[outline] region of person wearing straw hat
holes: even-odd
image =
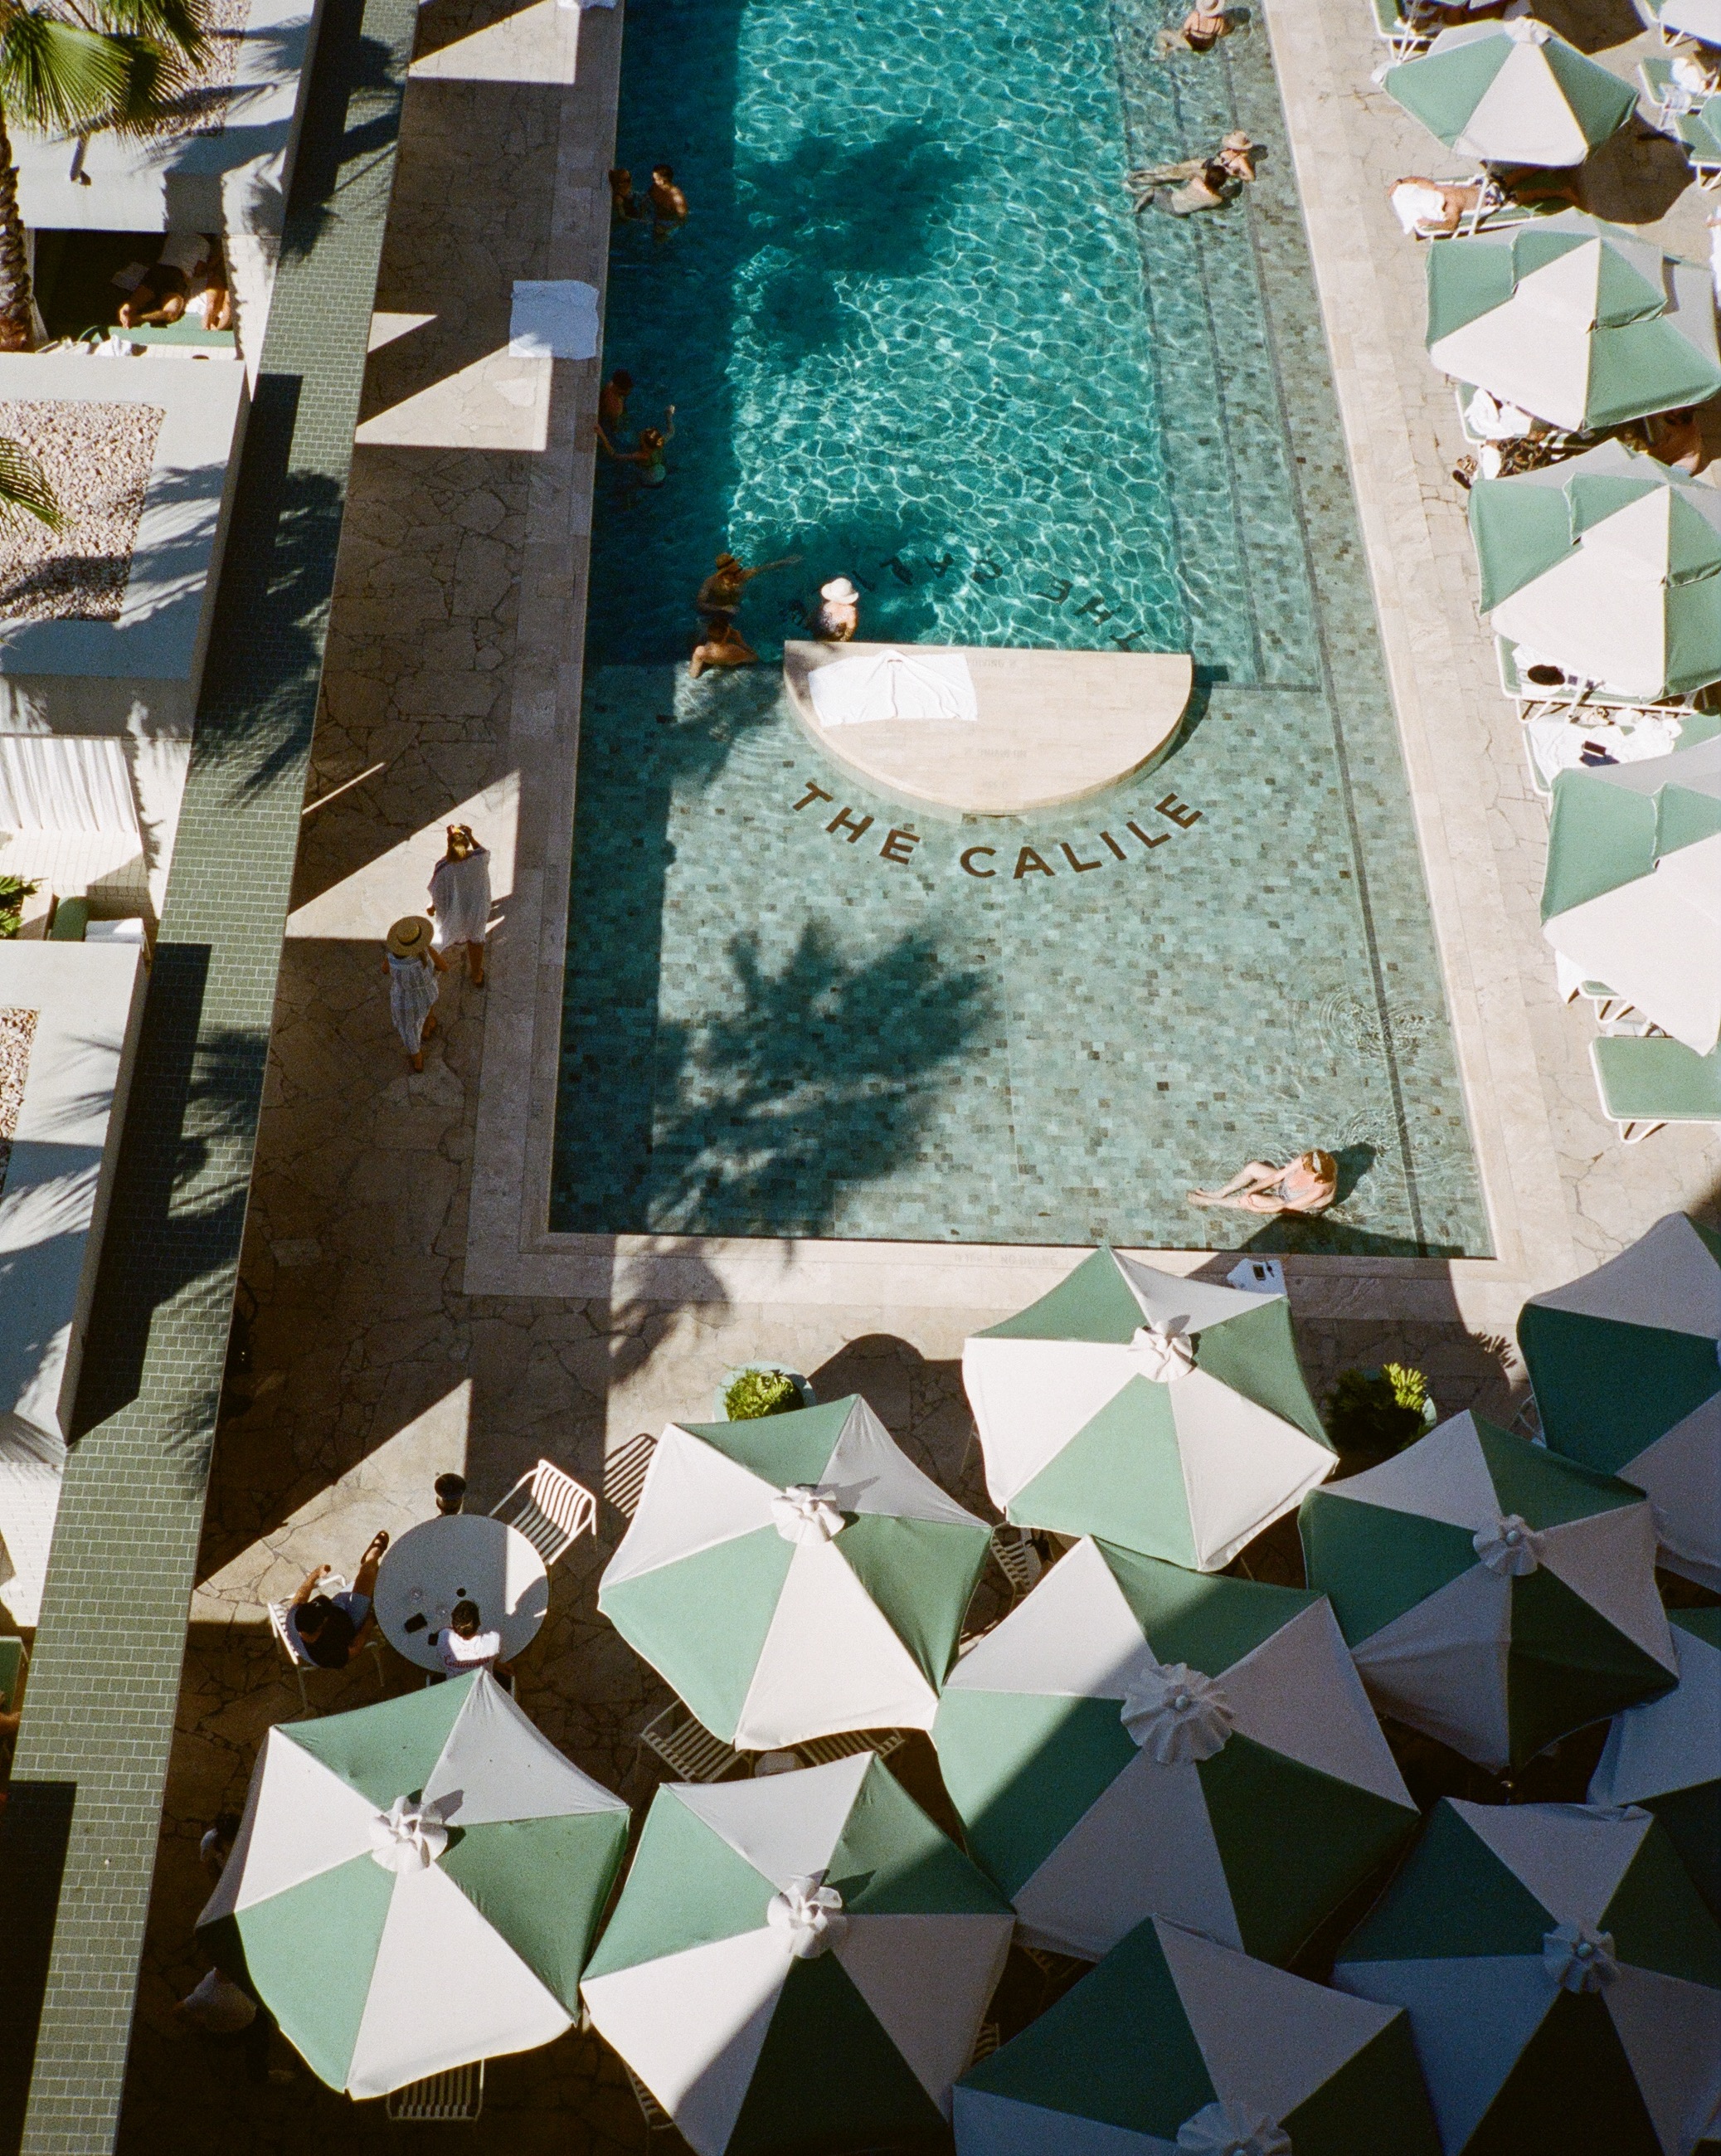
[[[838,643],[854,639],[858,629],[858,593],[849,578],[838,577],[821,586],[821,601],[815,617],[813,634],[820,641]]]
[[[397,921],[387,933],[386,963],[390,980],[390,1007],[394,1025],[408,1052],[415,1072],[423,1069],[423,1041],[436,1027],[433,1007],[439,993],[438,975],[447,969],[447,963],[434,947],[434,931],[429,919],[413,915]]]
[[[469,976],[474,987],[483,987],[484,942],[492,902],[489,851],[478,842],[469,825],[452,824],[447,829],[447,852],[433,869],[428,887],[436,949],[446,954],[464,947]]]

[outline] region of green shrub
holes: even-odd
[[[731,1381],[724,1394],[725,1410],[730,1420],[758,1419],[797,1409],[802,1404],[801,1393],[791,1378],[781,1371],[744,1370]]]
[[[0,874],[0,939],[16,938],[19,929],[23,901],[36,892],[39,886],[37,881],[23,880],[14,875]]]
[[[1327,1403],[1328,1429],[1339,1449],[1391,1453],[1424,1434],[1429,1393],[1425,1375],[1417,1369],[1391,1362],[1378,1370],[1348,1369],[1340,1373]]]

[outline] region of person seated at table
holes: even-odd
[[[1333,1155],[1314,1148],[1304,1152],[1283,1167],[1260,1161],[1250,1162],[1219,1191],[1190,1190],[1187,1200],[1193,1204],[1221,1206],[1257,1213],[1317,1214],[1332,1204],[1336,1194],[1338,1169]]]
[[[346,1666],[357,1650],[370,1621],[378,1567],[391,1539],[386,1532],[379,1532],[363,1553],[352,1587],[331,1596],[320,1592],[320,1583],[331,1573],[328,1563],[317,1566],[302,1583],[287,1609],[287,1626],[306,1657],[318,1666],[337,1670]]]
[[[511,1668],[500,1660],[502,1642],[499,1630],[484,1628],[479,1606],[468,1598],[455,1604],[448,1625],[436,1636],[434,1644],[444,1672],[450,1677],[469,1674],[476,1669],[488,1669],[502,1680],[511,1676]]]

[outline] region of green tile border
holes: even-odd
[[[18,1823],[0,1847],[0,1908],[18,1908],[10,1869],[22,1887],[44,1840],[33,1823],[54,1792],[74,1791],[45,1985],[38,1999],[28,1978],[33,1954],[9,1945],[0,1973],[0,2145],[28,2156],[87,2156],[112,2146],[119,2114],[277,981],[415,8],[413,0],[327,0],[221,584],[21,1733],[12,1804]]]

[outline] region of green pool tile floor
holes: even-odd
[[[1152,59],[1159,12],[1124,0],[1032,0],[988,16],[924,0],[811,10],[800,0],[632,0],[626,24],[618,152],[638,181],[667,159],[694,206],[689,224],[659,243],[644,224],[615,232],[603,357],[635,377],[628,433],[677,408],[663,487],[599,460],[551,1225],[558,1230],[1484,1253],[1488,1248],[1399,755],[1266,40],[1257,27],[1206,58]],[[1056,815],[944,823],[868,793],[811,745],[785,706],[776,662],[825,578],[845,572],[862,587],[863,635],[914,641],[1193,652],[1201,685],[1175,752],[1148,777]],[[1278,1224],[1190,1208],[1186,1188],[1309,1143],[1339,1154],[1343,1200],[1322,1222]],[[1239,125],[1268,148],[1247,203],[1199,219],[1132,213],[1124,171],[1207,147]],[[800,557],[751,588],[740,619],[761,665],[691,683],[692,594],[722,547],[751,560]]]

